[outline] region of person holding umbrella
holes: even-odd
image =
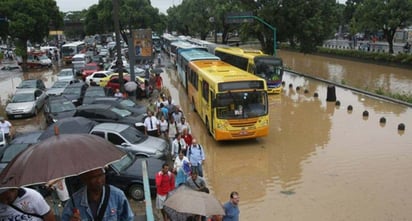
[[[134,221],[134,214],[123,191],[113,186],[105,184],[105,169],[99,168],[80,175],[81,180],[85,183],[85,186],[72,195],[72,202],[68,202],[64,208],[62,215],[62,221],[72,221],[91,220],[100,221],[111,220]]]
[[[23,220],[42,221],[40,220],[49,221],[55,221],[56,219],[53,212],[48,204],[41,194],[33,189],[27,188],[21,187],[23,188],[16,188],[0,189],[0,220]]]

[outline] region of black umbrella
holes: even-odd
[[[68,117],[70,118],[65,118],[57,121],[49,126],[42,134],[39,138],[39,140],[44,140],[48,138],[56,135],[56,133],[61,134],[88,134],[94,126],[98,124],[97,122],[83,117]],[[55,132],[57,128],[58,132]]]

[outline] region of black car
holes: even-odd
[[[88,87],[84,95],[82,104],[91,104],[94,99],[99,98],[106,98],[106,92],[104,88],[103,87],[99,87],[93,86],[95,87]]]
[[[30,146],[39,142],[39,138],[42,133],[42,131],[38,131],[40,132],[31,132],[27,133],[19,134],[4,148],[0,154],[1,157],[0,162],[0,171],[2,171],[13,158],[22,151],[24,150]]]
[[[106,173],[106,182],[123,190],[125,194],[129,196],[133,199],[139,201],[144,199],[144,195],[142,165],[142,161],[145,160],[147,161],[147,168],[149,179],[150,190],[153,196],[156,192],[155,175],[162,167],[165,161],[159,159],[151,158],[141,158],[137,157],[132,154],[128,154],[127,156],[120,160],[110,165]]]
[[[30,79],[28,80],[24,80],[16,87],[17,89],[30,88],[37,88],[43,90],[47,89],[46,88],[44,82],[40,79]]]
[[[70,100],[76,106],[78,106],[82,104],[84,95],[86,90],[88,87],[88,86],[85,82],[81,81],[81,82],[71,84],[65,88],[62,94],[64,96]]]
[[[65,118],[72,117],[76,111],[76,107],[70,100],[63,96],[49,96],[45,103],[44,109],[44,113],[47,125],[48,124],[49,125],[61,119]]]
[[[96,98],[92,100],[90,104],[108,104],[118,108],[129,110],[131,113],[132,111],[133,116],[137,116],[141,115],[146,114],[147,108],[145,105],[141,105],[129,99],[122,98],[116,97],[103,97],[101,98]]]
[[[99,123],[103,123],[107,122],[127,124],[133,126],[141,131],[144,131],[144,124],[143,124],[145,116],[141,115],[137,117],[133,117],[131,112],[127,110],[118,108],[110,105],[104,104],[91,104],[87,105],[82,105],[78,107],[76,112],[73,116],[79,116],[87,118],[95,121]]]

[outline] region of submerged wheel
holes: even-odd
[[[142,185],[138,184],[134,184],[130,186],[128,190],[129,195],[133,200],[140,201],[144,200],[144,189]]]
[[[210,125],[208,120],[206,117],[206,125],[207,131],[209,135],[213,135],[212,134],[210,130]]]

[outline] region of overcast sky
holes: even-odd
[[[91,5],[95,4],[99,4],[98,3],[99,0],[56,0],[57,4],[57,6],[61,9],[59,10],[64,12],[73,11],[79,11],[84,9],[88,9]],[[166,14],[166,10],[170,7],[174,5],[178,5],[183,1],[181,0],[151,0],[152,6],[159,9],[159,11]],[[345,0],[337,0],[341,3],[345,3],[347,1]]]
[[[91,5],[96,4],[98,4],[99,0],[56,0],[57,6],[59,7],[60,11],[66,12],[71,11],[79,11],[84,9],[88,9]],[[159,9],[159,11],[165,13],[166,15],[166,10],[170,7],[174,5],[178,5],[183,1],[181,0],[151,0],[152,6]]]

